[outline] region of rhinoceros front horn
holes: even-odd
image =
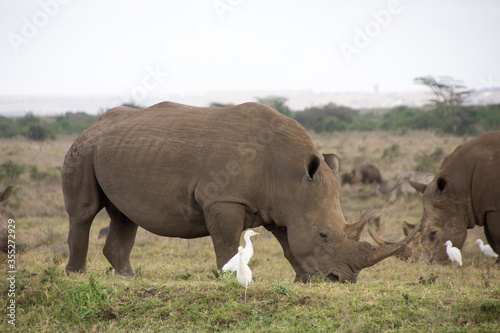
[[[421,228],[421,222],[415,226],[410,234],[403,240],[399,242],[393,243],[389,243],[386,245],[381,246],[377,248],[365,259],[364,266],[369,267],[374,265],[380,261],[393,255],[400,251],[408,244]]]

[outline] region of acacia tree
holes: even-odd
[[[418,77],[414,79],[415,82],[430,87],[435,97],[435,98],[429,100],[439,109],[443,109],[445,116],[451,122],[453,134],[456,134],[459,124],[465,120],[465,113],[461,110],[468,97],[475,91],[466,88],[462,83],[462,81],[451,78],[453,77],[445,76],[439,77],[439,81],[430,75],[425,77]]]

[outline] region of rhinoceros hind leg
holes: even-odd
[[[97,214],[103,207],[101,203],[102,193],[94,178],[92,177],[83,177],[80,173],[74,174],[63,174],[63,190],[65,201],[66,210],[69,216],[69,230],[67,242],[69,246],[70,254],[68,262],[65,269],[67,273],[80,273],[86,271],[86,261],[88,249],[90,228],[94,219]],[[82,186],[81,179],[85,180]]]
[[[106,210],[111,219],[109,228],[109,232],[103,250],[104,255],[115,270],[117,274],[125,276],[133,276],[134,274],[130,264],[130,254],[134,244],[138,226],[129,219],[113,205],[110,203],[106,205]]]
[[[88,249],[89,235],[90,227],[94,218],[97,213],[85,219],[70,217],[70,228],[67,241],[69,246],[70,254],[68,262],[65,269],[66,273],[82,273],[86,271],[86,261]]]
[[[300,264],[293,255],[290,248],[288,241],[286,228],[279,227],[275,225],[264,225],[264,227],[274,235],[282,246],[284,253],[284,255],[290,263],[296,273],[296,276],[294,282],[302,282],[304,283],[309,282],[311,276],[304,270]]]
[[[486,215],[484,229],[485,235],[487,240],[489,244],[496,253],[500,255],[500,212],[488,212]],[[495,263],[500,264],[500,256]]]

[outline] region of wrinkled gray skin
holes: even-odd
[[[3,220],[1,216],[0,217],[0,252],[3,252],[3,254],[7,254],[8,250],[8,230],[6,222]],[[6,201],[9,197],[12,191],[13,186],[8,186],[1,191],[0,192],[0,202],[2,202]]]
[[[433,181],[427,186],[411,183],[418,189],[423,192],[423,209],[421,243],[426,257],[435,262],[447,262],[448,260],[444,243],[449,239],[459,250],[463,247],[467,234],[467,230],[479,226],[484,226],[484,231],[488,242],[496,253],[500,253],[500,132],[491,132],[473,139],[461,145],[450,155],[443,162]]]
[[[277,238],[296,273],[296,280],[307,281],[312,275],[320,274],[334,281],[355,282],[361,269],[370,266],[402,249],[403,243],[377,248],[359,239],[363,224],[347,225],[339,204],[338,156],[328,156],[329,165],[322,160],[305,130],[293,120],[263,105],[250,103],[224,108],[201,108],[166,102],[142,110],[120,107],[108,111],[93,125],[76,139],[66,156],[62,170],[62,183],[66,210],[70,221],[68,240],[70,256],[66,269],[67,273],[85,271],[90,229],[94,217],[104,207],[112,220],[103,253],[119,275],[134,275],[129,260],[138,225],[160,236],[188,238],[211,236],[219,270],[237,251],[241,233],[246,229],[262,225]]]

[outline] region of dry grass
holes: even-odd
[[[474,242],[477,237],[485,240],[481,228],[471,229],[463,251],[464,267],[431,265],[425,262],[412,263],[390,258],[361,272],[358,283],[342,285],[319,281],[306,285],[293,283],[294,273],[273,236],[262,228],[257,229],[262,234],[253,238],[255,255],[251,262],[255,283],[249,287],[246,303],[243,298],[243,290],[231,276],[214,277],[215,257],[211,240],[207,238],[188,240],[158,237],[140,228],[130,260],[137,274],[136,278],[125,278],[114,275],[102,253],[103,241],[97,239],[100,228],[106,226],[109,220],[104,212],[98,215],[91,230],[87,274],[65,276],[63,271],[68,255],[66,242],[68,223],[64,211],[59,181],[52,179],[34,181],[24,174],[17,181],[18,189],[2,208],[4,218],[16,219],[17,273],[17,330],[42,332],[65,331],[181,331],[192,332],[225,330],[281,332],[300,331],[344,331],[357,332],[390,331],[500,331],[500,271],[492,259],[482,256]],[[380,168],[384,177],[388,178],[399,171],[412,169],[420,155],[441,148],[447,156],[464,138],[438,137],[429,132],[413,132],[402,135],[379,132],[367,133],[338,133],[328,136],[312,136],[321,152],[335,152],[341,157],[343,170],[348,171],[357,163],[374,161]],[[361,198],[376,191],[375,185],[341,187],[341,202],[347,221],[354,222],[365,214],[381,215],[381,232],[390,240],[402,239],[401,221],[417,222],[422,214],[421,198],[417,195],[408,199],[398,198],[392,205],[382,197]],[[72,137],[43,144],[41,150],[31,149],[31,143],[24,140],[0,140],[0,164],[9,159],[19,164],[36,165],[42,170],[51,170],[60,166]],[[365,230],[360,239],[372,242]],[[6,296],[7,284],[3,278],[2,289]],[[6,317],[6,308],[0,314],[3,322]]]

